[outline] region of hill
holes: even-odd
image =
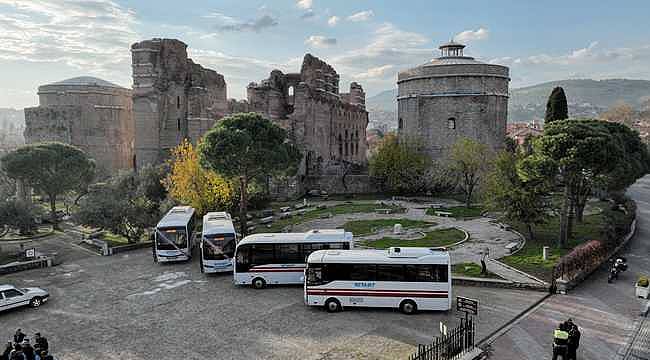
[[[557,86],[562,86],[566,92],[569,104],[569,112],[571,117],[581,117],[596,116],[618,102],[625,102],[638,109],[650,107],[650,81],[621,79],[598,80],[583,79],[579,80],[562,80],[548,82],[527,87],[511,89],[509,105],[509,122],[520,122],[543,118],[547,99],[552,89]],[[396,103],[397,89],[384,91],[374,96],[368,98],[366,103],[368,108],[371,126],[379,125],[396,128]]]

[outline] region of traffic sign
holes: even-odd
[[[34,258],[36,256],[36,252],[35,248],[25,249],[25,257],[28,258]]]
[[[473,299],[459,296],[457,296],[457,311],[464,312],[467,314],[478,315],[478,300]]]

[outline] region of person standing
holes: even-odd
[[[14,343],[17,344],[21,344],[24,339],[26,335],[23,333],[22,332],[20,328],[18,328],[15,333],[14,336]]]
[[[553,355],[552,359],[557,360],[558,356],[562,356],[562,360],[567,360],[568,344],[569,333],[566,330],[566,323],[560,323],[557,329],[555,329],[553,336]]]
[[[10,354],[13,349],[13,346],[11,341],[8,341],[7,345],[5,348],[5,349],[0,357],[0,360],[10,360]]]
[[[35,358],[35,354],[34,350],[29,341],[30,340],[26,338],[21,342],[22,351],[26,360],[34,360]]]
[[[37,350],[49,350],[49,346],[48,342],[46,338],[41,336],[40,332],[36,332],[38,333],[35,333],[34,344],[34,348]]]
[[[571,318],[569,318],[566,323],[566,327],[569,334],[568,343],[568,360],[577,360],[577,350],[579,346],[580,337],[581,335],[578,326],[573,322]]]

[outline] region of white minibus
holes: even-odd
[[[237,245],[235,256],[234,282],[239,285],[249,284],[258,289],[264,288],[268,284],[304,284],[304,270],[307,257],[314,251],[325,249],[336,249],[345,250],[353,247],[353,234],[340,229],[332,230],[314,230],[304,233],[271,233],[250,235],[241,240]]]
[[[200,262],[201,272],[208,273],[225,272],[229,272],[233,270],[233,261],[237,239],[237,235],[230,215],[225,212],[209,212],[203,218],[202,234],[200,245]]]
[[[343,308],[354,306],[399,308],[404,314],[412,314],[419,310],[437,310],[446,311],[451,309],[452,299],[450,257],[446,250],[422,248],[394,247],[386,250],[325,250],[312,253],[308,258],[304,291],[304,300],[307,305],[322,306],[329,312],[337,312]]]
[[[153,247],[153,256],[155,262],[169,262],[190,260],[192,255],[194,235],[195,217],[195,211],[192,207],[186,206],[176,206],[169,210],[156,226]]]

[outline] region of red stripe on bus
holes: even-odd
[[[258,268],[256,269],[249,269],[248,273],[249,272],[300,272],[304,272],[304,268]]]
[[[378,292],[380,291],[372,292],[374,291],[366,292],[362,291],[352,292],[330,291],[326,292],[318,291],[307,291],[307,295],[320,295],[327,296],[331,295],[348,296],[357,296],[380,297],[402,297],[425,298],[447,298],[449,294],[445,293],[430,293],[408,292]]]

